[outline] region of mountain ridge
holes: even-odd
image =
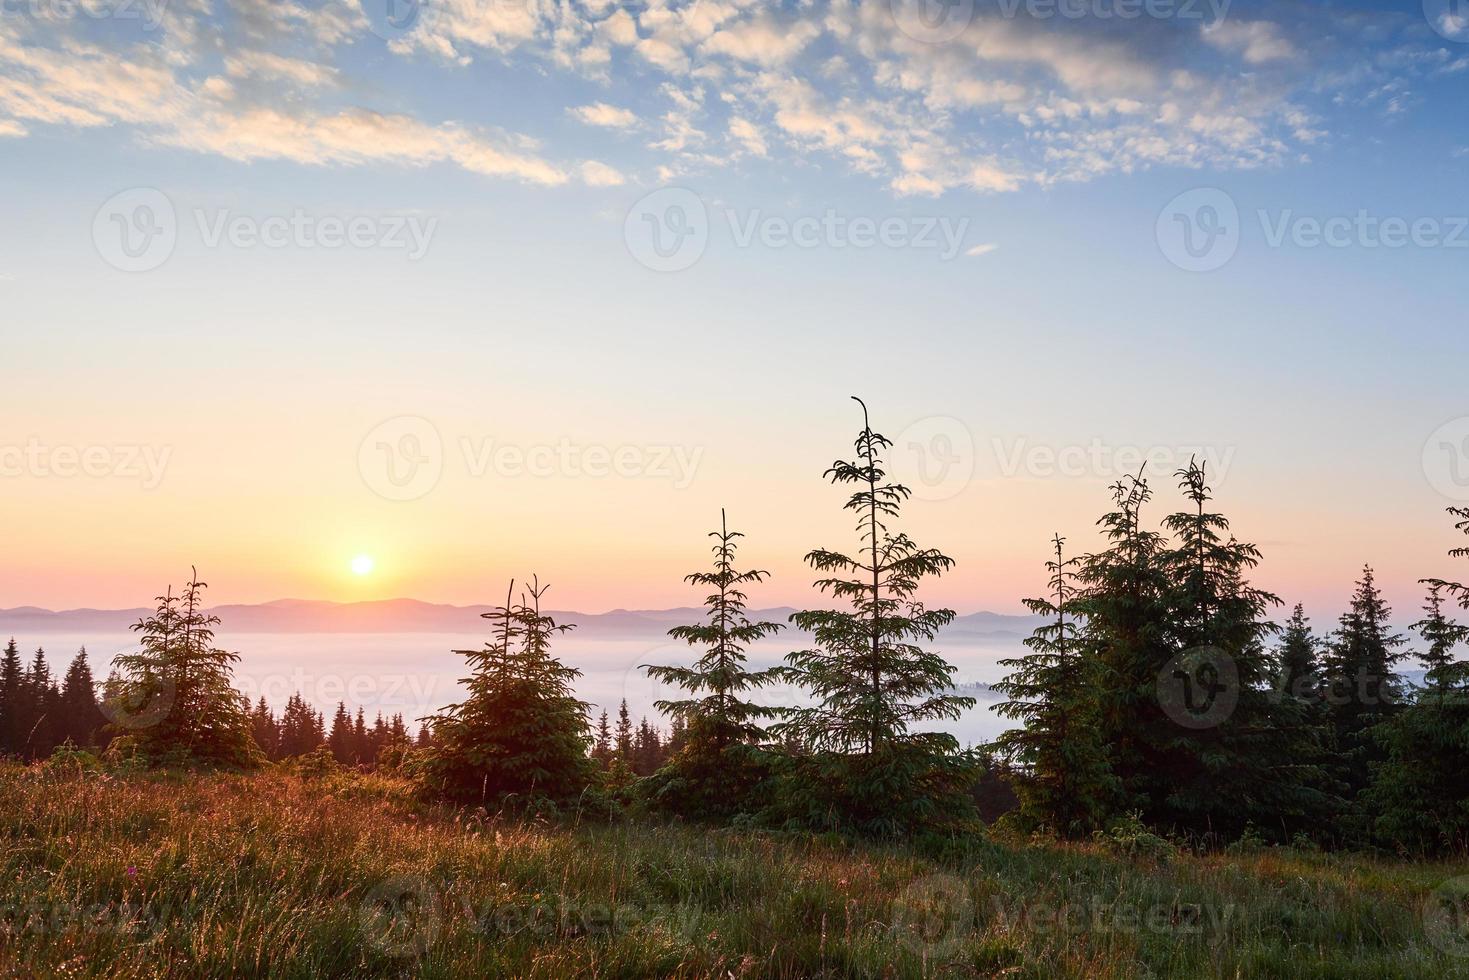
[[[289,598],[254,604],[222,604],[208,610],[222,619],[222,629],[232,633],[472,633],[481,628],[481,615],[494,607],[484,604],[458,605],[406,598],[346,602]],[[85,607],[61,610],[25,606],[0,610],[0,632],[124,631],[151,612],[148,608],[100,609]],[[560,622],[573,623],[597,634],[619,633],[633,635],[666,632],[668,625],[696,621],[703,613],[702,608],[682,606],[663,609],[614,609],[600,614],[556,609],[547,612]],[[958,616],[944,635],[1003,638],[1027,635],[1040,618],[980,611]],[[750,610],[751,618],[784,622],[795,609],[789,605]]]

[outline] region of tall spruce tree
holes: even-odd
[[[790,621],[813,636],[814,646],[787,654],[787,676],[810,691],[817,704],[793,710],[771,730],[779,737],[792,737],[812,754],[793,759],[780,801],[788,819],[810,825],[846,825],[861,832],[889,835],[970,820],[974,812],[968,789],[978,771],[977,761],[949,733],[913,730],[919,724],[956,719],[976,702],[953,692],[953,668],[940,654],[923,649],[954,616],[952,609],[927,609],[915,596],[922,579],[947,572],[955,562],[937,550],[922,548],[893,526],[912,491],[900,484],[887,482],[882,455],[892,442],[871,428],[865,404],[854,396],[863,411],[863,427],[855,440],[856,460],[836,460],[824,474],[833,484],[855,487],[844,508],[856,513],[861,550],[854,556],[819,548],[806,555],[807,564],[823,576],[814,583],[821,592],[850,604],[847,610],[810,610],[793,614]]]
[[[435,737],[422,762],[425,787],[430,794],[464,802],[488,803],[513,797],[568,801],[589,785],[593,766],[588,754],[587,705],[574,696],[571,685],[580,672],[561,663],[551,652],[551,639],[571,629],[541,612],[539,603],[547,588],[534,581],[516,604],[513,582],[504,604],[483,615],[494,624],[494,634],[481,650],[461,651],[472,671],[463,681],[469,691],[466,700],[431,717]]]
[[[1404,691],[1393,666],[1405,656],[1400,650],[1406,639],[1390,630],[1391,610],[1376,585],[1372,568],[1365,566],[1348,609],[1341,617],[1325,658],[1328,697],[1338,761],[1338,777],[1345,783],[1349,801],[1355,801],[1372,781],[1373,771],[1387,756],[1371,730],[1392,718],[1403,706]],[[1366,833],[1359,813],[1348,832]]]
[[[63,737],[79,747],[98,746],[106,720],[99,709],[95,681],[89,665],[86,650],[82,647],[69,665],[62,681],[59,704],[60,715],[64,729]]]
[[[17,643],[12,636],[0,657],[0,755],[19,753],[22,742],[24,703],[24,670]]]
[[[1469,662],[1457,658],[1454,651],[1469,638],[1469,629],[1444,614],[1444,592],[1459,598],[1461,607],[1469,610],[1469,589],[1460,583],[1429,578],[1423,618],[1412,626],[1428,646],[1420,656],[1426,667],[1425,686],[1408,706],[1373,729],[1371,734],[1386,758],[1374,771],[1375,781],[1365,795],[1379,842],[1407,853],[1462,853],[1469,848],[1469,729]],[[1449,513],[1461,519],[1456,528],[1469,534],[1469,509],[1449,508]],[[1454,548],[1451,557],[1469,557],[1469,549]]]
[[[1204,654],[1201,662],[1221,658],[1216,666],[1227,666],[1225,682],[1234,705],[1218,722],[1201,728],[1177,727],[1161,747],[1172,767],[1162,771],[1167,782],[1166,797],[1155,802],[1174,824],[1198,832],[1235,836],[1251,821],[1265,832],[1287,836],[1330,811],[1333,801],[1324,790],[1323,753],[1304,709],[1272,695],[1278,672],[1264,641],[1278,628],[1265,617],[1281,600],[1249,583],[1248,577],[1262,559],[1258,547],[1235,539],[1226,516],[1208,509],[1213,497],[1204,465],[1194,460],[1175,474],[1189,507],[1165,518],[1163,527],[1173,535],[1174,545],[1163,557],[1171,578],[1171,641],[1186,661],[1198,651]]]
[[[687,583],[709,590],[704,600],[706,621],[673,627],[668,634],[704,651],[692,666],[645,666],[650,676],[689,692],[693,698],[656,701],[656,708],[688,726],[679,750],[649,790],[655,803],[685,815],[720,818],[759,806],[752,798],[756,788],[769,775],[758,751],[751,751],[767,738],[760,722],[775,715],[774,710],[745,699],[746,693],[777,681],[783,673],[779,667],[755,672],[746,668],[748,644],[776,634],[785,624],[750,621],[744,587],[764,580],[770,573],[760,570],[737,571],[735,557],[741,532],[729,531],[725,514],[721,509],[721,529],[710,533],[715,540],[713,570],[695,572],[684,577]]]
[[[1078,559],[1064,557],[1064,540],[1058,533],[1052,538],[1056,556],[1048,562],[1050,596],[1023,600],[1032,613],[1048,618],[1024,642],[1031,652],[1022,657],[999,661],[1010,673],[993,688],[1010,699],[996,706],[996,713],[1021,722],[1022,727],[1003,732],[993,745],[1009,761],[1021,816],[1029,823],[1068,837],[1084,836],[1103,826],[1115,801],[1116,783],[1097,729],[1095,692],[1098,680],[1096,664],[1088,659],[1080,640],[1079,615],[1074,569]]]
[[[207,586],[194,571],[180,596],[174,596],[171,588],[157,600],[155,612],[131,627],[140,637],[139,648],[113,658],[120,680],[104,708],[113,722],[113,733],[131,735],[139,751],[154,761],[207,763],[244,767],[256,766],[263,758],[252,736],[247,704],[233,687],[232,674],[240,655],[215,647],[214,630],[220,619],[203,611],[203,593]]]
[[[1150,819],[1161,819],[1160,802],[1166,799],[1169,783],[1158,774],[1171,762],[1163,748],[1177,736],[1177,725],[1165,713],[1157,698],[1158,674],[1176,655],[1170,634],[1170,588],[1163,536],[1142,526],[1142,511],[1152,498],[1151,490],[1141,471],[1111,486],[1113,509],[1097,520],[1107,549],[1081,557],[1076,575],[1081,589],[1075,605],[1085,620],[1080,639],[1084,656],[1098,665],[1096,711],[1099,736],[1109,750],[1113,773],[1117,778],[1121,809],[1143,813]]]

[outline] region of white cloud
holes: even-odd
[[[999,245],[995,243],[983,243],[971,247],[965,251],[965,255],[971,257],[978,257],[992,253],[998,249]]]
[[[580,121],[588,125],[610,128],[630,128],[637,125],[638,117],[629,110],[604,103],[599,102],[567,109],[569,113]]]
[[[1202,28],[1202,36],[1209,43],[1217,48],[1241,55],[1244,61],[1252,65],[1257,65],[1272,61],[1292,59],[1297,56],[1297,50],[1290,41],[1281,35],[1279,25],[1266,21],[1242,21],[1222,18]]]
[[[583,163],[580,168],[583,181],[590,186],[597,187],[604,187],[619,186],[625,182],[623,175],[614,168],[595,160],[590,160]]]

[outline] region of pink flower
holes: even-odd
[[[135,866],[129,865],[126,870],[126,873],[129,878],[137,878],[138,870]]]

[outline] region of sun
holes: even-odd
[[[365,554],[361,554],[352,559],[350,566],[353,573],[359,576],[365,576],[371,573],[375,567],[375,560],[370,556]]]

